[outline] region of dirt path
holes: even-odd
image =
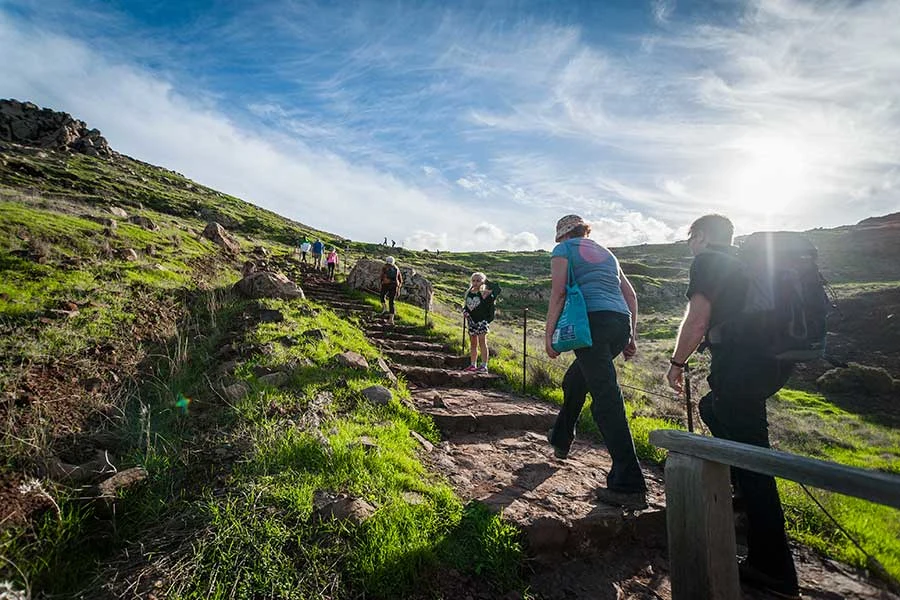
[[[495,389],[499,376],[462,372],[467,360],[412,326],[390,325],[369,306],[349,298],[340,284],[332,283],[316,272],[304,271],[301,284],[308,297],[363,320],[368,338],[382,349],[395,373],[405,375],[416,409],[432,416],[444,440],[423,458],[434,470],[443,474],[464,501],[479,501],[502,513],[505,519],[520,528],[528,545],[530,590],[544,600],[583,598],[671,598],[666,550],[664,481],[661,468],[644,465],[649,487],[647,510],[631,512],[597,502],[592,492],[605,481],[611,462],[604,446],[577,439],[567,460],[555,460],[545,437],[558,409],[540,400]],[[868,582],[852,568],[823,558],[800,546],[794,549],[804,597],[830,600],[841,598],[876,600],[899,598]],[[448,597],[491,598],[490,593],[474,579],[452,572],[440,576],[438,584]],[[745,590],[745,598],[763,599],[771,596]]]

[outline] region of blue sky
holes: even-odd
[[[900,2],[889,0],[836,1],[766,0],[640,0],[569,2],[312,2],[296,0],[205,2],[0,0],[0,95],[66,111],[100,129],[116,150],[167,168],[310,225],[358,240],[394,239],[408,247],[452,250],[550,248],[556,218],[575,211],[594,223],[594,238],[611,246],[681,239],[692,218],[713,211],[731,215],[740,233],[766,228],[799,229],[846,224],[900,209]]]

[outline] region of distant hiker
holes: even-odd
[[[597,499],[606,504],[638,509],[646,507],[646,485],[637,457],[613,360],[621,353],[629,360],[636,352],[636,337],[637,299],[633,288],[611,251],[588,238],[592,227],[578,215],[567,215],[559,220],[556,226],[556,246],[551,253],[551,290],[545,332],[546,352],[551,359],[560,355],[552,346],[552,337],[566,300],[569,270],[584,296],[592,342],[591,346],[574,350],[576,358],[565,374],[562,383],[564,402],[547,437],[557,458],[566,458],[574,438],[576,424],[589,391],[592,397],[591,412],[612,459],[612,467],[606,479],[607,486],[596,490]]]
[[[399,296],[399,292],[403,282],[402,275],[399,268],[395,263],[394,257],[388,255],[382,268],[380,277],[381,287],[381,294],[382,314],[388,314],[388,322],[393,325],[395,314],[395,299]]]
[[[392,238],[391,243],[391,248],[394,248],[396,245],[395,239],[394,241]]]
[[[330,281],[334,281],[334,277],[335,269],[338,263],[338,255],[336,247],[332,247],[327,255],[326,259],[327,271],[328,277]]]
[[[307,262],[307,254],[310,252],[311,246],[310,242],[304,237],[300,244],[299,251],[300,249],[301,262],[306,265]]]
[[[383,241],[382,245],[387,246],[387,242],[388,238],[386,236]]]
[[[312,245],[312,250],[313,266],[316,270],[320,270],[322,266],[322,256],[324,245],[320,239],[317,239]]]
[[[462,310],[465,317],[470,339],[470,364],[464,371],[488,373],[488,350],[486,339],[490,323],[494,320],[496,299],[500,294],[500,286],[493,282],[489,282],[485,274],[481,272],[476,272],[471,275],[470,286],[467,290]],[[477,361],[479,348],[481,353],[482,361],[479,365]]]
[[[711,352],[710,374],[707,379],[711,391],[699,401],[700,416],[714,436],[769,448],[766,400],[785,384],[791,372],[791,365],[758,351],[744,339],[725,343],[708,343],[711,330],[735,318],[744,308],[748,285],[745,268],[732,246],[733,226],[729,218],[712,214],[699,218],[690,226],[688,244],[693,256],[687,291],[688,307],[680,327],[666,377],[670,386],[681,394],[684,385],[683,372],[688,359],[704,340]],[[735,468],[732,472],[736,490],[745,500],[748,522],[748,555],[745,563],[738,565],[741,578],[750,585],[766,588],[782,597],[799,597],[797,574],[786,536],[783,511],[774,477]]]

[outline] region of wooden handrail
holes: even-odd
[[[810,485],[814,487],[868,500],[900,509],[900,477],[893,475],[856,468],[761,447],[674,430],[655,430],[650,433],[650,440],[654,445],[679,453],[756,472]]]

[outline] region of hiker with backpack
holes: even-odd
[[[334,281],[335,270],[339,260],[337,251],[336,247],[332,247],[326,257],[327,273],[329,281]]]
[[[322,255],[324,248],[323,242],[318,238],[312,245],[312,251],[313,267],[317,270],[321,270],[322,264]]]
[[[686,295],[689,301],[666,376],[670,386],[680,394],[684,387],[683,373],[690,355],[700,347],[711,351],[710,373],[707,379],[711,391],[699,401],[700,416],[715,437],[769,448],[766,401],[786,384],[795,362],[822,355],[828,302],[816,264],[816,249],[802,235],[787,232],[752,234],[739,250],[732,246],[733,225],[725,216],[710,214],[697,219],[690,227],[688,245],[694,256]],[[738,566],[743,582],[786,598],[799,598],[797,574],[785,531],[784,516],[774,477],[736,468],[732,469],[735,489],[745,502],[749,527],[747,560]]]
[[[558,326],[566,315],[569,292],[577,287],[582,297],[581,323],[589,332],[589,341],[572,347],[576,357],[562,379],[563,404],[547,437],[557,458],[565,460],[574,439],[576,424],[589,392],[592,398],[591,413],[612,458],[612,468],[607,476],[606,487],[595,490],[597,499],[606,504],[636,509],[646,508],[646,485],[637,457],[613,360],[621,353],[628,360],[636,353],[637,298],[633,288],[612,252],[590,239],[591,226],[578,215],[567,215],[559,220],[556,226],[556,246],[551,253],[551,291],[546,321],[545,344],[548,357],[553,358],[560,356]]]
[[[463,370],[470,372],[488,373],[488,350],[486,339],[490,323],[494,320],[496,299],[500,294],[500,286],[494,282],[489,282],[485,274],[481,272],[476,272],[471,275],[470,286],[467,291],[462,309],[466,319],[466,324],[470,338],[470,365]],[[477,361],[479,349],[480,349],[482,361],[479,365]]]
[[[387,256],[381,270],[380,278],[381,286],[381,291],[380,295],[382,307],[382,314],[388,314],[388,323],[393,324],[395,315],[395,299],[399,297],[399,292],[403,282],[402,275],[393,256]]]

